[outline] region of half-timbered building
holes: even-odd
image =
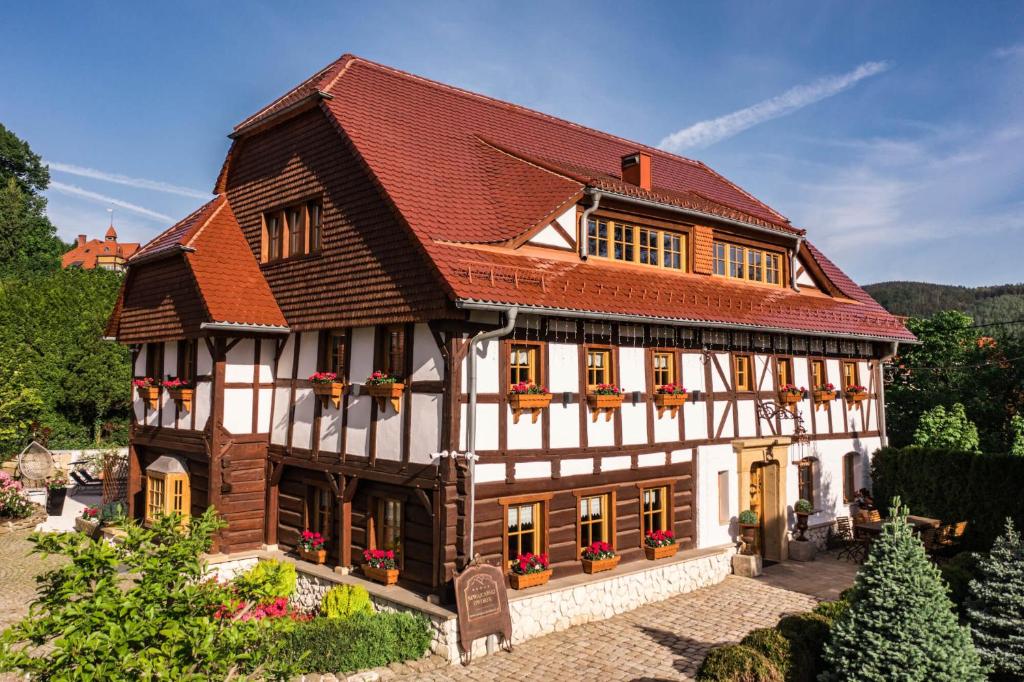
[[[332,566],[358,566],[364,548],[395,548],[403,585],[440,594],[471,553],[503,565],[521,551],[548,552],[557,577],[580,573],[580,549],[594,539],[610,542],[626,563],[641,560],[647,530],[672,529],[684,549],[735,543],[738,511],[753,507],[762,519],[760,550],[768,559],[785,559],[795,500],[811,500],[814,525],[846,513],[856,490],[867,484],[869,456],[885,439],[881,362],[913,336],[811,243],[805,231],[704,164],[523,108],[346,55],[235,127],[212,201],[154,239],[134,256],[107,333],[133,349],[135,377],[180,378],[189,391],[165,389],[134,395],[129,507],[140,520],[162,510],[198,513],[211,504],[228,520],[217,547],[227,553],[269,546],[291,551],[304,528],[324,534]],[[522,406],[513,386],[535,384],[551,401]],[[366,385],[374,371],[396,379],[387,395]],[[311,378],[332,371],[342,386],[326,391]],[[685,386],[685,401],[666,400],[664,386]],[[599,398],[601,384],[620,388],[620,401]]]

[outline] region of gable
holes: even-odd
[[[179,339],[198,334],[202,323],[207,320],[206,311],[187,264],[182,256],[175,256],[130,268],[115,313],[116,319],[107,333],[123,343],[135,343]]]

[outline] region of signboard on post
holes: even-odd
[[[464,657],[467,661],[471,658],[473,642],[477,639],[501,634],[505,648],[511,649],[512,627],[504,576],[500,568],[489,564],[473,563],[455,577],[454,585],[459,627],[459,642]]]

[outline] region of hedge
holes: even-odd
[[[432,639],[430,626],[425,617],[404,613],[383,612],[370,615],[357,615],[349,619],[327,618],[316,618],[300,624],[287,635],[288,642],[284,648],[290,660],[299,664],[304,671],[326,673],[342,673],[383,666],[396,662],[417,659],[425,654]]]
[[[875,453],[872,463],[873,495],[883,507],[897,494],[913,514],[938,518],[947,523],[969,521],[964,541],[964,549],[987,551],[1002,530],[1007,516],[1012,517],[1018,526],[1024,526],[1024,497],[1020,491],[1020,481],[1024,481],[1024,457],[1006,454],[974,453],[913,446],[904,448],[884,448]]]
[[[703,682],[783,682],[783,676],[773,664],[761,653],[745,645],[734,644],[717,647],[711,650],[703,661],[696,675],[696,680]]]

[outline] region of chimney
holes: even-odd
[[[79,247],[84,246],[87,240],[87,236],[84,234],[79,234],[77,237],[77,244]]]
[[[622,157],[621,162],[621,174],[624,181],[649,191],[652,189],[651,163],[651,158],[649,154],[642,152],[636,152]]]

